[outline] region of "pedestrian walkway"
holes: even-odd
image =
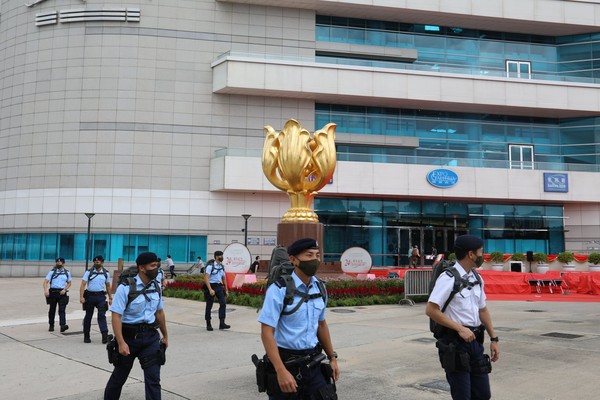
[[[493,367],[491,379],[494,400],[561,400],[593,397],[597,390],[597,360],[600,353],[600,323],[597,303],[581,303],[492,301],[489,305],[500,339],[501,358]],[[41,278],[1,278],[0,283],[0,377],[0,392],[6,400],[77,399],[101,399],[104,387],[112,370],[95,320],[92,325],[92,344],[84,344],[81,325],[83,316],[78,300],[78,282],[74,283],[67,317],[70,328],[67,335],[47,331],[47,307],[43,298]],[[340,400],[425,400],[450,399],[424,312],[424,303],[412,307],[392,305],[328,309],[328,320],[342,373],[338,386]],[[203,321],[204,303],[178,299],[165,298],[165,308],[170,336],[167,363],[162,369],[163,400],[195,399],[266,399],[266,395],[257,393],[254,370],[249,357],[254,353],[263,354],[256,309],[229,305],[227,322],[233,326],[230,330],[206,332]],[[124,400],[144,399],[142,371],[137,361],[121,396]]]

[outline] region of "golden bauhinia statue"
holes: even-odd
[[[328,183],[334,172],[336,164],[335,134],[336,124],[330,122],[312,135],[295,120],[291,119],[286,122],[282,131],[277,132],[270,126],[265,126],[266,136],[263,149],[262,162],[263,171],[268,180],[277,188],[287,192],[291,202],[291,207],[282,218],[282,222],[303,222],[318,223],[318,218],[312,207],[314,197],[321,188]]]

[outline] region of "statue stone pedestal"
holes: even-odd
[[[319,223],[311,223],[292,222],[288,223],[279,223],[277,229],[277,244],[287,247],[297,240],[304,238],[315,238],[319,244],[321,256],[325,251],[323,245],[323,224]],[[321,262],[317,275],[321,276],[324,274],[335,276],[342,273],[341,265],[339,261],[335,262]]]
[[[312,223],[290,222],[288,223],[279,223],[277,227],[277,244],[285,246],[287,249],[294,241],[304,238],[312,238],[316,239],[319,245],[321,254],[324,254],[323,243],[323,224],[319,223]]]

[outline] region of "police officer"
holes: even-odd
[[[66,307],[69,299],[67,294],[70,287],[72,278],[70,272],[64,268],[65,259],[60,257],[55,260],[55,266],[47,275],[43,283],[44,294],[50,307],[48,315],[49,319],[49,331],[54,331],[54,323],[57,303],[58,304],[59,312],[60,332],[65,332],[69,327],[66,322]]]
[[[315,276],[320,260],[318,243],[314,239],[306,238],[296,241],[288,247],[288,254],[295,268],[291,276],[296,286],[296,291],[309,295],[309,300],[296,295],[292,304],[284,306],[286,287],[275,284],[270,285],[267,291],[261,313],[258,320],[261,324],[261,338],[268,357],[276,374],[277,388],[266,388],[270,400],[288,399],[291,394],[296,393],[298,399],[337,399],[333,384],[329,383],[323,373],[320,363],[315,363],[310,368],[305,364],[299,367],[290,367],[290,361],[307,356],[314,357],[320,354],[323,349],[330,361],[330,378],[338,380],[340,373],[337,362],[337,354],[334,350],[325,316],[326,299],[321,294],[320,284]],[[285,315],[290,309],[294,309],[300,304],[293,314]]]
[[[145,390],[146,399],[155,400],[161,398],[160,372],[161,363],[159,358],[160,344],[164,344],[164,349],[168,348],[168,336],[162,299],[156,279],[158,271],[157,264],[157,257],[155,253],[147,252],[141,254],[137,257],[138,275],[134,277],[135,283],[119,285],[116,292],[111,306],[113,331],[118,345],[118,351],[121,358],[117,364],[105,388],[104,399],[109,400],[120,399],[122,388],[127,379],[136,357],[137,357],[144,372]],[[157,327],[162,332],[162,339],[157,331]]]
[[[102,337],[102,344],[108,343],[108,328],[105,314],[108,309],[108,305],[112,303],[112,297],[110,279],[110,273],[103,267],[104,259],[102,255],[97,255],[93,260],[94,265],[90,270],[85,272],[80,287],[80,303],[83,304],[86,312],[83,323],[84,337],[84,343],[91,343],[90,334],[91,322],[95,308],[97,308],[97,318],[98,324]],[[108,293],[108,304],[105,299]]]
[[[498,338],[495,333],[490,313],[486,306],[486,298],[484,290],[484,283],[481,277],[474,274],[473,270],[483,264],[483,242],[480,238],[464,234],[456,239],[454,247],[457,262],[454,266],[465,283],[461,291],[453,295],[444,312],[440,311],[449,298],[454,287],[455,279],[452,273],[441,273],[434,286],[426,307],[426,315],[445,328],[438,337],[438,344],[440,361],[446,373],[447,380],[450,385],[452,398],[456,400],[486,400],[491,398],[489,375],[491,369],[490,358],[484,354],[484,334],[486,330],[491,340],[490,350],[491,361],[496,362],[499,356]]]
[[[158,272],[157,276],[156,281],[160,283],[161,287],[161,292],[164,287],[166,282],[165,279],[165,274],[163,269],[162,268],[162,263],[161,258],[157,258],[157,262]]]
[[[226,299],[228,295],[228,291],[225,272],[224,268],[222,264],[223,260],[223,251],[214,251],[214,263],[206,266],[204,279],[205,283],[205,298],[206,302],[205,315],[206,325],[208,331],[214,331],[211,322],[211,312],[215,295],[218,299],[219,303],[219,318],[220,320],[219,329],[229,329],[231,326],[225,323],[226,313]]]

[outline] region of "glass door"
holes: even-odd
[[[527,145],[509,145],[509,164],[511,169],[534,169],[534,157],[533,146]]]
[[[506,60],[506,75],[508,78],[531,79],[531,62],[527,61]]]

